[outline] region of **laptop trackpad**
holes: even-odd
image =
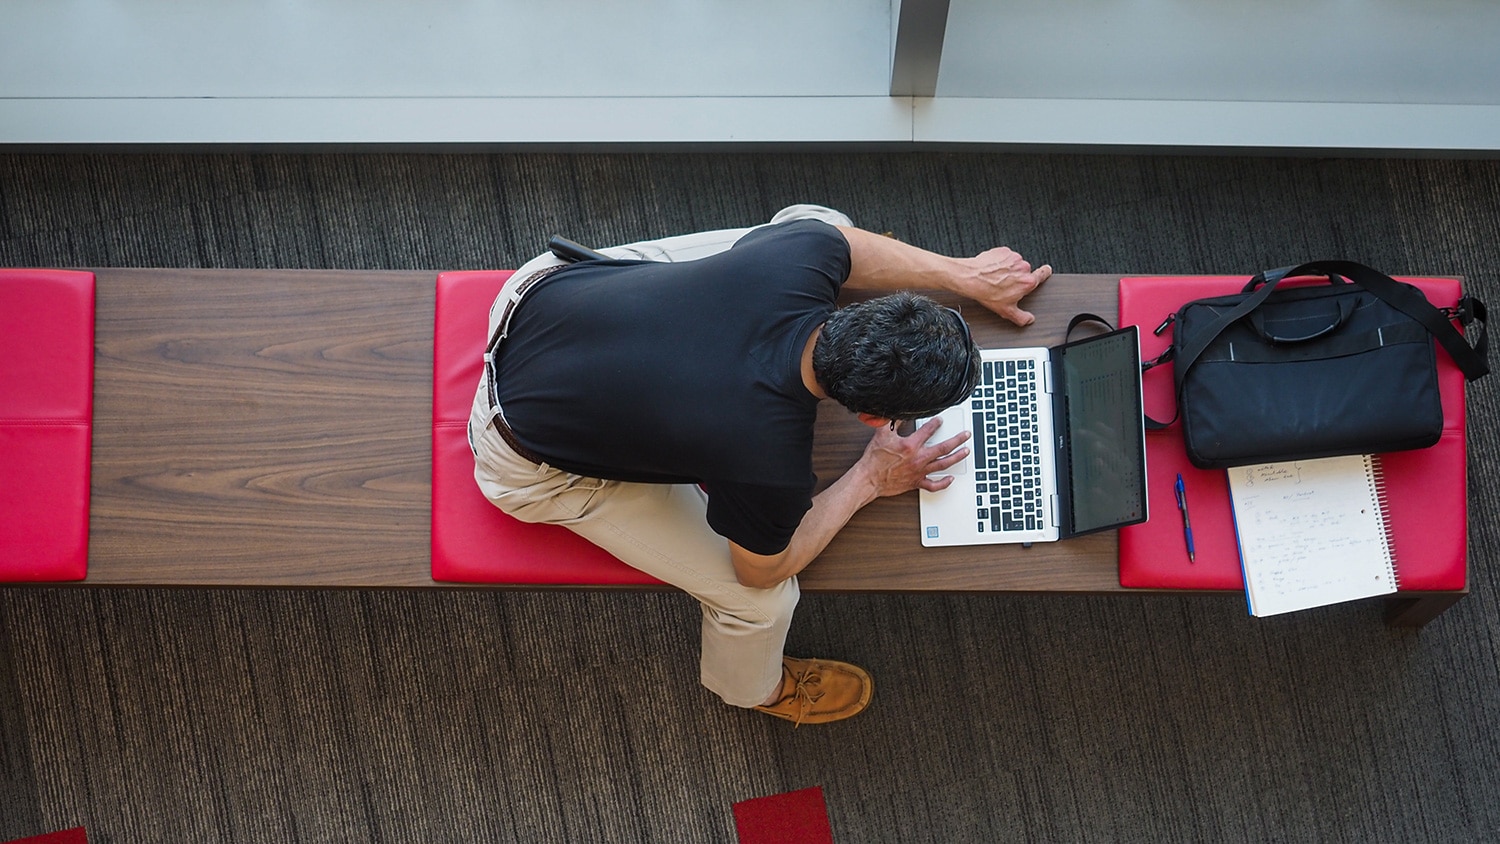
[[[967,407],[969,403],[965,402],[946,410],[939,416],[943,421],[942,425],[933,437],[927,441],[929,446],[970,430],[972,423]],[[952,466],[940,472],[933,473],[932,477],[942,477],[946,475],[966,475],[971,472],[972,460],[972,451],[975,446],[974,438],[961,445],[970,449],[970,455]],[[927,420],[921,420],[918,424],[924,424]]]

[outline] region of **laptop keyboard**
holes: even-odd
[[[1034,531],[1044,527],[1043,492],[1040,479],[1040,438],[1037,422],[1038,374],[1033,360],[985,362],[981,379],[971,398],[973,429],[981,443],[974,448],[973,460],[978,532]]]

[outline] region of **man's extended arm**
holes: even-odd
[[[887,291],[914,289],[941,289],[973,299],[1019,326],[1029,325],[1034,319],[1033,315],[1019,307],[1019,301],[1052,275],[1050,264],[1034,268],[1006,246],[991,249],[971,258],[956,258],[940,255],[885,236],[855,228],[839,227],[850,247],[851,269],[844,286],[852,290]]]
[[[901,494],[914,489],[940,490],[952,483],[952,476],[932,477],[968,456],[968,449],[959,447],[970,435],[966,432],[937,444],[926,444],[942,423],[935,418],[905,438],[888,429],[883,420],[867,419],[877,429],[861,458],[838,480],[816,497],[785,550],[775,555],[757,555],[731,542],[731,557],[738,580],[744,585],[765,588],[796,575],[818,556],[855,513],[879,497]],[[849,244],[851,268],[845,288],[886,293],[910,289],[940,289],[973,299],[1020,326],[1029,325],[1035,318],[1017,303],[1051,275],[1051,266],[1033,267],[1007,247],[990,249],[972,258],[951,258],[857,228],[838,227]]]
[[[969,436],[967,432],[933,445],[926,444],[942,423],[935,418],[908,436],[902,437],[884,425],[879,426],[861,458],[838,480],[813,498],[812,507],[804,517],[785,550],[775,555],[757,555],[731,542],[731,557],[737,578],[743,585],[762,588],[771,586],[797,574],[817,556],[856,512],[879,497],[899,494],[918,488],[938,491],[952,482],[952,476],[931,479],[928,475],[948,468],[967,456],[968,448],[958,448]]]

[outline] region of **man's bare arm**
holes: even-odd
[[[731,542],[731,557],[739,583],[764,589],[797,574],[818,556],[855,513],[878,498],[921,488],[936,491],[952,483],[952,476],[933,478],[927,476],[947,469],[968,455],[968,449],[959,447],[969,436],[967,432],[933,445],[926,443],[942,424],[934,418],[905,438],[881,424],[860,459],[832,485],[814,497],[812,507],[804,517],[785,550],[775,555],[755,554]]]
[[[839,227],[850,246],[851,272],[845,284],[848,289],[891,292],[910,289],[932,289],[948,291],[976,301],[1017,325],[1024,326],[1034,321],[1034,316],[1019,307],[1019,301],[1052,275],[1050,264],[1034,268],[1018,254],[1006,247],[990,249],[971,258],[956,258],[937,254],[885,236],[850,227]]]

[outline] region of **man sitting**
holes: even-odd
[[[491,309],[487,361],[468,425],[479,487],[491,502],[520,521],[562,524],[627,563],[694,596],[702,605],[701,681],[726,702],[802,723],[828,722],[858,714],[870,701],[873,683],[866,671],[844,662],[787,658],[782,649],[799,594],[796,578],[856,512],[879,497],[947,486],[952,477],[929,478],[967,457],[966,433],[931,445],[936,419],[903,437],[896,424],[932,415],[967,398],[978,376],[978,353],[959,314],[906,288],[943,289],[973,299],[1021,326],[1033,320],[1017,303],[1051,274],[1002,246],[965,259],[946,257],[856,228],[839,211],[807,205],[785,209],[764,226],[702,233],[605,249],[608,260],[567,264],[549,253],[526,263],[510,278]],[[817,403],[826,397],[838,402],[875,430],[862,458],[817,496],[811,460]],[[837,309],[841,288],[890,294]]]

